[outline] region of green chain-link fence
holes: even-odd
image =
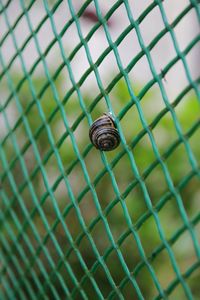
[[[81,1],[74,4],[72,0],[64,1],[40,1],[0,1],[1,31],[0,43],[1,121],[0,165],[1,179],[1,226],[0,299],[169,299],[199,299],[200,291],[200,248],[197,234],[200,218],[199,204],[200,196],[199,179],[200,175],[199,162],[200,158],[199,77],[192,74],[188,58],[194,50],[198,52],[200,39],[199,33],[192,34],[182,50],[175,30],[191,14],[199,26],[200,8],[197,0],[183,1],[181,9],[169,23],[165,6],[169,1],[138,1],[124,0],[112,1],[106,13],[102,9],[104,1],[96,0]],[[100,152],[91,145],[88,134],[92,121],[107,111],[113,112],[121,139],[120,146],[111,152]],[[167,35],[170,39],[174,54],[160,70],[155,67],[156,63],[152,56],[154,50]],[[149,42],[145,42],[142,32],[143,24],[155,11],[160,15],[163,25]],[[135,33],[139,51],[135,54],[128,48],[130,61],[125,65],[121,58],[120,48],[127,36]],[[179,79],[179,71],[183,70],[185,80],[178,92],[169,97],[170,75],[179,64],[175,78]],[[130,74],[144,58],[149,69],[150,77],[142,82]],[[94,60],[90,47],[95,45],[95,36],[98,31],[104,38],[106,46]],[[114,39],[115,14],[123,9],[127,22]],[[86,58],[88,64],[80,74],[74,63],[76,57],[79,53]],[[46,25],[49,41],[45,47],[39,37]],[[108,55],[113,55],[117,69],[112,69],[112,63],[106,62]],[[134,9],[142,3],[146,4],[135,18]],[[101,75],[102,69],[106,70],[107,78]],[[31,48],[36,50],[35,58]],[[141,72],[147,72],[141,65]],[[73,44],[74,33],[77,37]],[[121,26],[119,17],[117,26]],[[88,88],[83,86],[89,82]]]

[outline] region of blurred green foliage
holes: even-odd
[[[48,130],[50,130],[65,170],[65,175],[70,184],[83,218],[101,256],[106,255],[105,262],[117,286],[121,283],[125,275],[116,253],[112,248],[102,221],[98,216],[92,194],[88,188],[80,161],[78,161],[74,147],[66,128],[50,87],[48,87],[41,97],[36,98],[33,93],[37,96],[45,84],[45,77],[39,76],[31,80],[35,91],[31,91],[29,82],[25,81],[16,96],[23,109],[23,116],[18,110],[14,96],[9,105],[13,113],[12,128],[5,131],[2,148],[9,163],[9,167],[29,216],[57,268],[55,272],[45,255],[43,248],[36,239],[29,221],[11,186],[6,170],[2,169],[2,188],[4,195],[1,207],[4,220],[1,226],[1,234],[5,236],[9,244],[10,252],[3,246],[4,254],[7,258],[7,264],[18,279],[19,275],[11,256],[16,257],[20,264],[22,272],[19,285],[26,293],[25,278],[33,288],[37,289],[29,269],[34,270],[38,279],[46,289],[46,294],[50,299],[54,299],[50,285],[53,285],[63,300],[64,291],[59,280],[59,273],[70,290],[74,292],[74,285],[63,263],[67,260],[79,282],[86,275],[58,217],[55,207],[59,209],[74,241],[74,246],[78,248],[89,270],[98,261],[78,219],[71,201],[64,180],[61,175],[56,157],[48,137]],[[149,138],[143,127],[136,107],[128,92],[126,85],[122,78],[116,85],[109,95],[113,109],[120,122],[125,139],[131,150],[141,176],[145,183],[153,205],[157,212],[165,237],[169,241],[181,272],[186,272],[197,260],[189,234],[184,226],[176,200],[169,190],[162,168],[155,155]],[[74,93],[63,105],[69,125],[86,165],[90,179],[96,190],[100,204],[107,218],[112,234],[122,253],[129,269],[135,277],[145,299],[155,298],[158,292],[147,268],[141,259],[135,239],[128,229],[122,206],[114,190],[112,180],[103,163],[101,153],[91,146],[88,135],[89,125],[85,115],[78,124],[77,119],[82,113],[78,97]],[[178,135],[170,113],[166,110],[159,92],[153,87],[140,100],[139,96],[143,87],[141,83],[133,82],[132,87],[140,102],[146,122],[150,127],[161,156],[180,195],[191,223],[198,211],[200,191],[199,182],[192,170],[186,150]],[[120,193],[125,203],[134,226],[138,233],[146,255],[153,267],[163,289],[167,288],[176,277],[168,254],[160,239],[157,226],[153,217],[149,212],[140,187],[132,171],[129,158],[121,144],[119,148],[105,155],[112,169]],[[173,101],[173,107],[182,130],[198,163],[200,159],[199,107],[194,92],[190,89],[179,102]],[[48,178],[49,183],[56,200],[56,206],[46,189],[40,167],[35,156],[34,149],[24,125],[25,118],[30,127]],[[105,298],[113,291],[103,269],[100,265],[91,273]],[[82,92],[83,101],[88,112],[92,114],[93,120],[105,111],[105,104],[102,99],[91,112],[93,100],[89,90]],[[40,211],[35,205],[31,191],[31,186],[35,193],[38,202],[57,242],[62,250],[63,256],[59,254],[50,235],[46,229],[44,220]],[[200,277],[196,270],[186,280],[196,300],[200,292],[199,283]],[[137,299],[136,292],[128,281],[121,290],[125,299]],[[13,141],[15,137],[29,176],[31,185],[26,180]],[[169,295],[169,299],[186,299],[180,282]],[[96,295],[87,277],[83,284],[83,288],[89,299],[96,299]],[[60,102],[65,95],[62,78],[54,82]],[[14,234],[27,257],[27,261],[23,259],[12,239],[10,232]],[[49,277],[47,282],[36,261],[40,260]],[[31,253],[23,233],[28,237],[36,254]],[[16,86],[20,79],[19,74],[12,74],[12,79]],[[43,123],[37,104],[41,105],[46,122]],[[18,230],[16,219],[22,224],[24,233]],[[74,299],[82,299],[78,289],[74,294]],[[155,126],[151,126],[160,113],[161,117]],[[197,231],[199,217],[192,224]],[[123,110],[126,106],[130,109],[123,115]],[[190,133],[193,124],[197,124],[194,131]],[[5,267],[3,273],[10,280]],[[184,184],[180,184],[185,178],[189,178]],[[173,240],[179,230],[182,232]],[[21,299],[17,293],[16,299]],[[118,299],[113,295],[113,299]]]

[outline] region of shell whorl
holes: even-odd
[[[120,141],[120,137],[117,129],[116,128],[114,121],[110,114],[105,113],[105,114],[96,120],[94,122],[90,127],[89,136],[92,143],[96,148],[102,151],[110,151],[114,149],[119,145]]]

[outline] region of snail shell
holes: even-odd
[[[112,117],[109,113],[103,113],[105,114],[96,120],[94,122],[91,126],[89,132],[89,136],[92,143],[96,148],[102,151],[110,151],[114,149],[118,146],[120,142],[120,138],[118,130],[116,128],[114,121]]]

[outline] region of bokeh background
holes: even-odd
[[[20,1],[1,1],[0,36],[0,120],[1,158],[0,162],[1,182],[1,299],[143,299],[198,299],[200,293],[199,280],[199,222],[200,218],[199,205],[200,195],[199,176],[200,148],[199,90],[200,76],[199,55],[200,51],[199,22],[199,9],[197,1],[149,1]],[[110,109],[114,115],[122,140],[120,146],[112,152],[102,153],[94,148],[89,141],[88,132],[92,121]],[[102,25],[96,11],[97,6],[103,17],[106,25]],[[131,23],[130,14],[136,23]]]

